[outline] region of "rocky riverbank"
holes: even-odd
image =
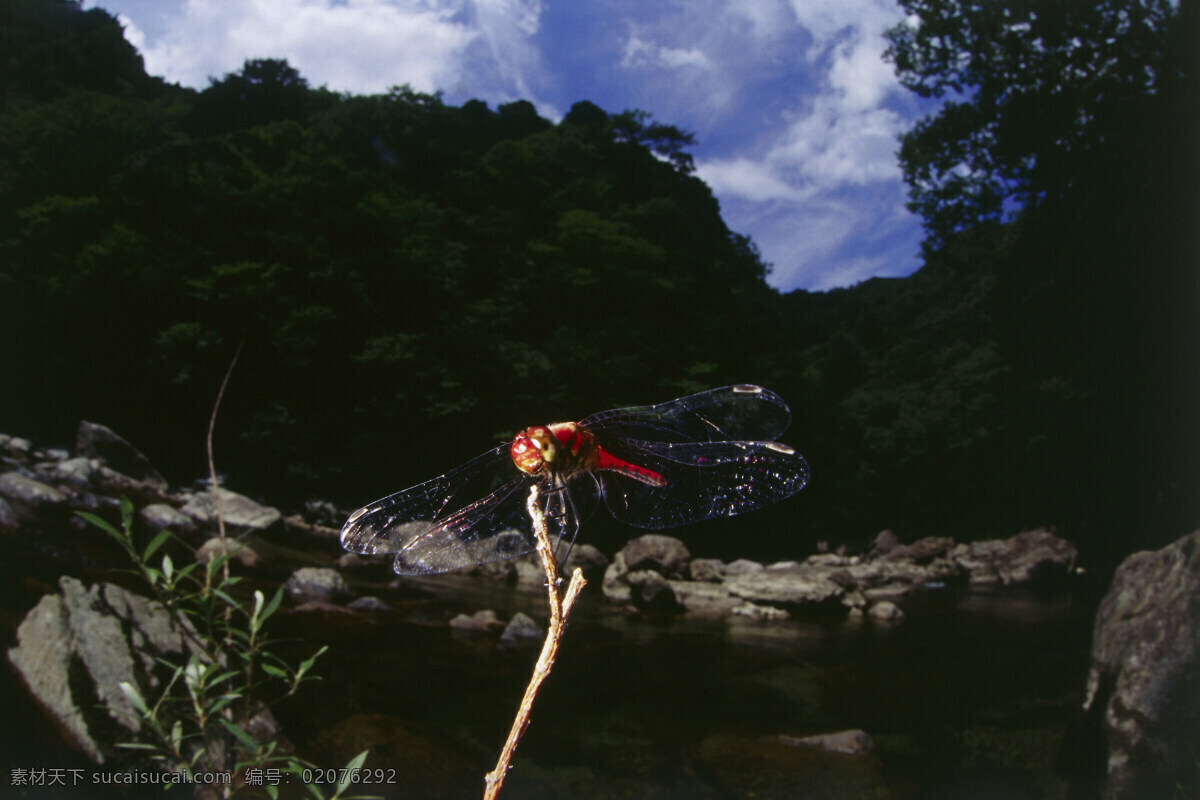
[[[315,500],[289,514],[226,488],[172,488],[141,453],[103,425],[82,422],[74,450],[37,447],[26,439],[0,434],[0,541],[8,537],[10,553],[49,560],[63,577],[43,586],[40,599],[14,632],[8,660],[30,694],[79,750],[96,764],[116,755],[108,743],[137,733],[133,728],[113,737],[113,718],[94,702],[98,696],[120,711],[119,681],[151,686],[153,659],[179,652],[180,643],[162,633],[157,605],[108,581],[109,570],[127,567],[127,560],[105,535],[73,513],[85,510],[117,522],[120,498],[130,498],[137,509],[135,532],[145,541],[168,529],[180,540],[176,555],[205,559],[229,545],[238,550],[232,566],[260,587],[285,586],[288,616],[321,613],[327,619],[413,618],[508,648],[538,641],[541,631],[533,618],[517,612],[507,622],[488,609],[432,619],[404,609],[432,583],[427,579],[391,578],[387,560],[371,561],[341,552],[336,535],[347,511]],[[935,536],[904,543],[889,531],[880,533],[867,553],[821,552],[768,565],[739,559],[728,563],[692,555],[680,539],[655,533],[634,538],[610,559],[588,544],[577,545],[566,568],[583,567],[611,607],[627,614],[709,620],[759,620],[764,627],[787,619],[843,617],[888,626],[903,621],[906,594],[971,586],[1062,585],[1077,572],[1075,547],[1052,531],[1039,528],[999,540],[965,542]],[[1132,796],[1162,771],[1189,786],[1187,752],[1171,742],[1195,740],[1194,685],[1198,657],[1194,638],[1199,561],[1195,534],[1158,553],[1131,556],[1101,608],[1085,695],[1092,740],[1106,737],[1105,763],[1113,796]],[[533,556],[479,567],[454,582],[507,583],[541,594],[542,571]],[[855,742],[859,754],[872,750],[868,735],[853,731],[794,738],[809,747],[829,736]],[[227,530],[240,540],[228,545],[216,538],[218,501]],[[1171,737],[1159,736],[1154,720],[1169,722]],[[1134,725],[1123,714],[1135,707]]]

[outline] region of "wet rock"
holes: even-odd
[[[220,511],[228,532],[234,535],[250,531],[263,532],[281,521],[283,515],[276,509],[258,504],[249,498],[222,488],[218,490],[220,505]],[[217,501],[211,491],[202,493],[187,493],[185,502],[180,510],[195,521],[199,526],[211,529],[217,527]]]
[[[688,564],[687,575],[692,581],[707,582],[719,582],[724,579],[726,572],[725,564],[718,559],[700,558],[694,558]]]
[[[770,606],[764,606],[746,601],[742,601],[736,604],[731,611],[733,615],[763,620],[784,620],[790,618],[789,614],[782,609]]]
[[[142,507],[137,513],[139,521],[148,529],[154,531],[170,530],[183,534],[189,534],[195,532],[196,526],[192,518],[184,514],[169,504],[161,503],[156,503]]]
[[[535,642],[543,638],[544,632],[532,618],[522,612],[518,612],[510,620],[500,638],[501,644],[516,645]]]
[[[78,456],[98,459],[119,473],[129,476],[136,480],[163,490],[167,489],[167,482],[140,451],[109,428],[101,424],[84,421],[80,421],[75,448]]]
[[[212,537],[205,541],[197,550],[195,554],[195,559],[202,563],[212,560],[227,553],[232,553],[231,561],[237,563],[245,569],[254,569],[260,566],[261,558],[255,550],[236,540],[227,538],[223,540],[219,537]]]
[[[863,730],[855,729],[803,737],[778,736],[779,741],[783,744],[795,747],[805,747],[819,750],[825,752],[853,756],[866,755],[874,750],[874,743],[872,737]]]
[[[827,570],[815,569],[801,564],[789,567],[744,573],[728,579],[725,584],[731,594],[754,603],[773,605],[817,605],[837,600],[846,590],[829,579]]]
[[[330,602],[337,598],[348,596],[352,593],[344,579],[336,570],[326,567],[303,567],[296,570],[285,583],[285,590],[290,598],[297,603],[313,601]]]
[[[630,540],[620,552],[624,557],[624,561],[629,571],[652,569],[668,577],[681,577],[685,566],[691,557],[684,543],[676,538],[659,534],[648,534]]]
[[[1107,753],[1106,774],[1098,796],[1118,799],[1171,796],[1177,785],[1196,786],[1195,758],[1200,746],[1200,530],[1160,550],[1134,553],[1121,564],[1097,612],[1084,706],[1089,718],[1099,722]]]
[[[347,604],[346,608],[355,611],[364,612],[386,612],[391,610],[391,607],[383,601],[373,596],[364,596],[356,599]]]
[[[892,602],[886,600],[882,600],[872,604],[869,609],[868,612],[871,617],[878,620],[893,621],[897,621],[903,618],[904,614],[902,610]]]
[[[673,614],[681,612],[684,608],[677,599],[671,585],[661,573],[649,569],[630,571],[625,577],[629,586],[633,605],[641,611],[662,614]]]
[[[449,621],[449,627],[459,630],[485,632],[495,630],[506,626],[499,618],[495,611],[486,608],[471,615],[459,614]]]

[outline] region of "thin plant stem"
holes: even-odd
[[[554,553],[546,527],[544,516],[538,504],[538,489],[536,485],[531,489],[527,502],[527,508],[533,522],[537,551],[541,559],[546,578],[550,619],[544,644],[495,769],[486,775],[484,800],[494,800],[498,795],[517,745],[529,723],[533,702],[542,684],[548,676],[553,665],[565,627],[567,617],[586,581],[580,568],[575,567],[564,596],[559,593],[559,580]]]
[[[221,507],[220,495],[218,489],[213,450],[213,435],[218,412],[228,382],[239,357],[244,342],[240,342],[225,374],[216,397],[210,418],[206,438],[206,444],[210,483],[213,495],[218,524],[218,529],[223,551],[228,547],[226,533],[226,529]],[[228,561],[223,562],[223,578],[229,579]]]

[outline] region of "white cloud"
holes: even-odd
[[[702,50],[696,47],[686,48],[674,48],[663,46],[644,40],[635,34],[631,34],[626,41],[620,66],[630,69],[651,69],[664,67],[670,69],[693,67],[708,69],[712,64]]]
[[[756,202],[779,200],[795,202],[812,195],[803,191],[774,170],[770,164],[745,158],[735,158],[728,160],[705,161],[697,164],[697,173],[712,189],[717,196],[733,196]]]
[[[170,30],[143,51],[149,73],[202,89],[210,78],[238,70],[246,58],[285,58],[315,85],[328,85],[331,89],[361,92],[381,92],[393,85],[408,83],[421,91],[435,91],[458,80],[463,54],[479,34],[457,20],[454,11],[416,0],[349,0],[335,5],[322,0],[247,0],[235,4],[220,0],[187,0]]]

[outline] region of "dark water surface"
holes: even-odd
[[[1009,588],[923,591],[899,601],[907,616],[896,623],[833,618],[783,622],[646,619],[603,603],[597,581],[588,587],[572,617],[554,669],[535,705],[530,727],[518,748],[505,797],[851,798],[864,797],[1065,797],[1066,784],[1056,768],[1064,735],[1081,700],[1095,600]],[[397,769],[397,784],[372,788],[387,797],[479,797],[483,775],[495,762],[541,645],[502,648],[496,634],[454,632],[444,624],[453,614],[492,608],[504,619],[521,610],[545,623],[545,595],[469,578],[445,578],[382,595],[396,611],[369,617],[297,613],[281,618],[275,633],[292,641],[298,654],[318,643],[332,648],[317,665],[324,679],[278,710],[285,729],[306,756],[322,766],[335,766],[368,744],[374,746],[372,764]],[[868,731],[876,745],[870,756],[826,755],[781,743],[779,738],[854,729]]]

